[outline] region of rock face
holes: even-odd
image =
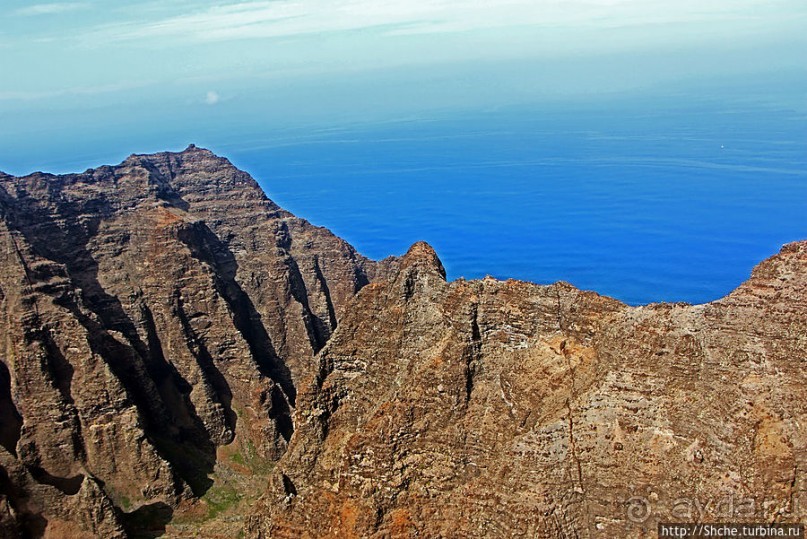
[[[350,297],[374,278],[379,267],[327,231],[292,216],[268,200],[252,178],[206,150],[191,147],[183,152],[130,157],[120,165],[67,176],[36,174],[22,178],[0,176],[0,522],[0,529],[20,527],[32,535],[121,537],[138,511],[171,510],[179,501],[203,494],[210,486],[219,447],[236,444],[252,456],[273,461],[283,453],[292,434],[297,382],[315,365],[313,355],[326,343]]]
[[[807,244],[788,244],[780,254],[761,264],[748,282],[723,300],[700,306],[658,304],[636,308],[560,283],[548,287],[513,281],[445,282],[443,269],[430,247],[419,243],[409,251],[393,281],[369,285],[359,293],[319,358],[319,373],[299,391],[296,433],[278,468],[278,477],[247,528],[250,537],[516,537],[579,538],[655,537],[657,522],[796,521],[805,519],[805,464],[807,460]]]
[[[757,267],[749,281],[722,300],[700,306],[662,304],[634,307],[561,283],[548,286],[493,280],[447,282],[439,258],[427,244],[415,244],[403,258],[370,262],[333,235],[283,211],[267,199],[249,176],[207,151],[192,147],[183,152],[130,157],[123,164],[66,176],[0,177],[0,537],[313,537],[654,537],[658,521],[796,521],[805,519],[805,463],[807,459],[807,242],[791,244]]]

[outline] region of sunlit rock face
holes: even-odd
[[[441,264],[428,246],[416,244],[402,260],[396,278],[366,286],[352,302],[334,335],[319,355],[319,373],[300,389],[294,437],[278,465],[278,477],[246,528],[251,537],[655,537],[658,522],[792,522],[804,519],[807,408],[805,404],[807,351],[807,242],[786,245],[779,254],[757,266],[750,280],[724,299],[706,305],[664,304],[635,307],[560,283],[549,286],[494,280],[445,282]]]

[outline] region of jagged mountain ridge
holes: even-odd
[[[349,299],[381,270],[381,266],[357,254],[354,249],[327,231],[285,212],[267,198],[254,180],[211,152],[191,146],[183,152],[131,156],[120,165],[60,177],[41,173],[19,178],[0,176],[0,266],[0,294],[3,335],[0,406],[2,416],[0,464],[8,477],[0,491],[23,527],[35,535],[46,529],[58,535],[90,531],[105,537],[122,536],[125,522],[112,509],[113,503],[124,511],[144,505],[175,507],[179,500],[199,495],[208,489],[218,447],[234,442],[271,461],[282,454],[293,431],[292,413],[298,381],[311,367],[313,355],[326,343]]]
[[[805,468],[807,460],[807,373],[807,241],[784,246],[779,254],[758,265],[749,281],[723,299],[704,305],[662,304],[634,307],[561,283],[548,286],[492,279],[448,282],[433,249],[419,243],[402,259],[396,278],[364,287],[319,356],[320,372],[300,390],[295,437],[278,464],[277,479],[249,521],[247,537],[504,537],[579,538],[655,537],[659,522],[805,522]]]
[[[561,283],[549,286],[494,280],[447,282],[438,256],[427,244],[417,244],[401,259],[368,261],[339,239],[276,207],[245,172],[193,145],[183,152],[130,157],[123,164],[68,176],[0,177],[0,309],[4,339],[0,365],[0,533],[56,537],[306,537],[654,537],[657,521],[669,520],[676,496],[698,502],[701,519],[721,496],[757,500],[754,512],[722,520],[803,520],[805,443],[804,364],[807,359],[807,242],[792,244],[756,268],[750,280],[721,301],[698,306],[664,304],[634,307]],[[632,513],[636,499],[650,507],[646,515]],[[256,504],[246,494],[264,495]]]

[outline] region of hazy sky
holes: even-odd
[[[300,124],[372,119],[451,107],[486,108],[575,96],[589,98],[623,92],[656,91],[660,88],[726,77],[750,81],[783,72],[798,77],[805,73],[807,1],[797,0],[408,0],[394,3],[369,0],[176,1],[86,1],[35,3],[18,0],[0,2],[0,124],[0,170],[21,168],[46,149],[85,151],[99,140],[109,141],[122,131],[138,134],[155,145],[217,130],[259,129]]]

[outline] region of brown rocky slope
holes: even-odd
[[[807,357],[807,242],[791,244],[756,268],[750,280],[721,301],[699,306],[664,304],[634,307],[561,283],[549,286],[494,280],[446,282],[441,263],[429,245],[417,244],[400,260],[368,261],[335,236],[281,210],[264,196],[252,178],[205,150],[192,147],[183,152],[130,157],[123,164],[66,176],[0,177],[0,331],[0,536],[97,537],[471,537],[654,537],[658,521],[803,521],[804,467],[807,445],[804,365]]]
[[[319,373],[299,391],[295,436],[277,468],[277,478],[248,523],[246,537],[515,537],[586,538],[655,537],[658,522],[804,522],[807,456],[807,241],[788,245],[756,268],[750,280],[724,299],[706,305],[662,304],[634,307],[562,283],[546,286],[490,279],[447,283],[439,260],[429,246],[417,243],[403,259],[398,274],[391,282],[370,284],[359,293],[319,358]]]
[[[237,448],[242,461],[271,463],[284,452],[292,432],[297,380],[310,371],[314,354],[326,343],[349,299],[373,278],[381,266],[364,258],[335,236],[287,213],[268,200],[254,180],[211,152],[191,146],[185,152],[131,156],[120,165],[64,176],[37,173],[23,178],[0,176],[0,531],[59,537],[123,537],[138,521],[168,519],[177,504],[208,492],[221,447]]]

